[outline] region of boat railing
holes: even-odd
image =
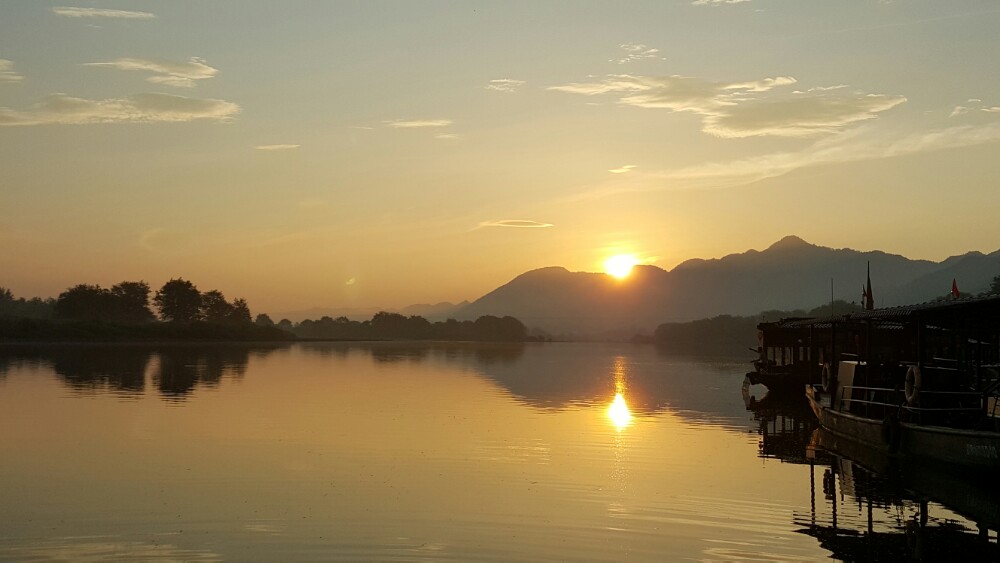
[[[898,389],[862,386],[839,386],[838,393],[837,410],[868,418],[883,419],[891,415],[912,422],[927,424],[939,424],[956,427],[973,427],[979,424],[985,412],[982,393],[972,391],[924,391],[920,393],[921,401],[914,404],[908,404],[903,391]]]

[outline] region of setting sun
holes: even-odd
[[[604,263],[605,272],[615,278],[622,279],[628,276],[635,265],[639,263],[637,259],[632,255],[617,255],[607,259]]]

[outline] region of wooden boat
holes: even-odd
[[[767,330],[783,332],[782,341],[797,344],[788,353],[812,374],[819,373],[820,384],[812,380],[805,387],[807,400],[820,425],[831,433],[894,455],[927,459],[977,469],[1000,469],[1000,295],[886,309],[868,310],[828,319],[792,319],[760,326],[767,343]]]
[[[894,389],[847,385],[840,385],[832,392],[824,390],[821,385],[809,385],[806,389],[806,397],[821,427],[834,434],[855,441],[867,447],[888,453],[921,458],[978,469],[1000,469],[1000,433],[995,430],[996,423],[979,406],[961,406],[960,402],[950,407],[923,407],[883,402],[880,396],[889,396],[900,393]],[[967,405],[978,398],[978,393],[963,393]],[[856,366],[846,366],[843,362],[840,370],[842,374]],[[932,423],[921,423],[925,419],[931,419]]]

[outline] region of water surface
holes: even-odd
[[[647,345],[537,344],[523,346],[323,343],[280,346],[74,346],[10,347],[0,350],[0,559],[199,559],[664,560],[799,560],[926,557],[960,544],[973,553],[997,554],[995,528],[997,501],[975,488],[942,492],[922,481],[890,479],[825,450],[802,406],[741,395],[745,361],[666,357]]]

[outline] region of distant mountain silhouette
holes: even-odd
[[[948,294],[953,277],[963,292],[980,292],[987,288],[992,277],[1000,273],[1000,250],[987,254],[972,252],[938,262],[912,259],[879,251],[863,252],[851,249],[834,249],[811,244],[798,237],[789,235],[762,251],[752,250],[715,259],[691,259],[668,271],[652,266],[636,266],[629,277],[620,281],[605,274],[569,271],[558,266],[529,271],[455,312],[456,318],[475,318],[482,315],[512,315],[531,327],[555,334],[596,335],[612,332],[651,332],[659,323],[686,321],[726,314],[747,316],[774,309],[809,309],[830,301],[830,278],[834,280],[834,298],[859,302],[869,261],[876,307],[924,302]]]

